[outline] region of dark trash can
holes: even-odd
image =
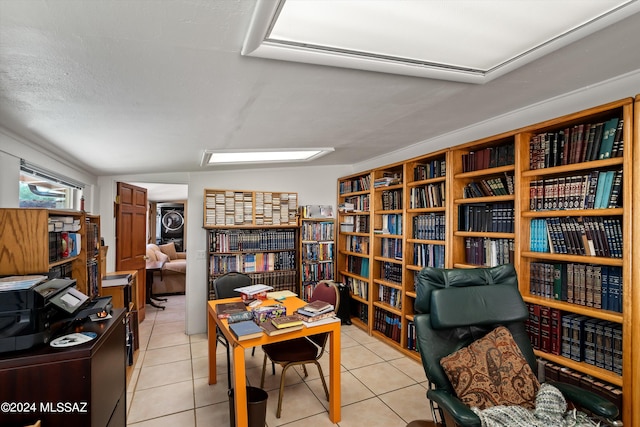
[[[268,394],[265,390],[255,387],[247,386],[246,390],[247,394],[247,402],[248,424],[249,427],[264,427],[266,423],[266,414]],[[230,419],[230,426],[235,427],[235,413],[234,390],[231,388],[228,392],[229,397]]]

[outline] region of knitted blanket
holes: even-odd
[[[471,408],[479,417],[483,427],[596,427],[601,424],[592,422],[584,413],[573,410],[567,411],[567,404],[561,392],[553,386],[545,383],[541,385],[536,397],[536,403],[534,411],[517,406],[496,406],[481,410],[477,408]]]

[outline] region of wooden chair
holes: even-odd
[[[329,393],[319,360],[324,352],[328,336],[327,332],[314,335],[271,344],[263,345],[262,349],[265,353],[261,379],[261,388],[264,387],[265,374],[267,361],[268,358],[273,362],[279,364],[282,368],[280,383],[278,406],[276,414],[276,418],[280,418],[283,398],[286,372],[291,366],[301,365],[306,378],[308,375],[305,365],[313,363],[317,366],[327,400],[329,400]],[[333,281],[321,281],[316,285],[309,302],[319,300],[328,302],[334,305],[336,312],[339,306],[339,289]],[[332,349],[332,351],[341,351],[338,349]]]

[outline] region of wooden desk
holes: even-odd
[[[238,342],[228,327],[227,319],[218,319],[215,309],[216,304],[225,302],[240,301],[240,297],[208,301],[208,341],[209,363],[209,384],[215,384],[217,380],[216,359],[216,325],[218,325],[232,348],[234,370],[232,383],[234,390],[235,413],[236,425],[240,427],[248,427],[246,385],[245,358],[245,349],[271,343],[278,342],[325,332],[329,333],[330,354],[329,418],[333,424],[340,422],[341,416],[340,373],[340,330],[341,322],[335,322],[291,332],[286,334],[271,336],[264,334],[259,338]],[[289,314],[307,303],[296,297],[288,297],[284,303]],[[266,300],[263,305],[275,304],[275,300]]]

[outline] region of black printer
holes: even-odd
[[[36,345],[49,342],[53,335],[70,319],[89,316],[81,310],[86,304],[89,298],[75,288],[76,281],[72,279],[54,279],[48,280],[43,276],[35,276],[29,277],[16,276],[0,279],[0,353],[28,349]]]

